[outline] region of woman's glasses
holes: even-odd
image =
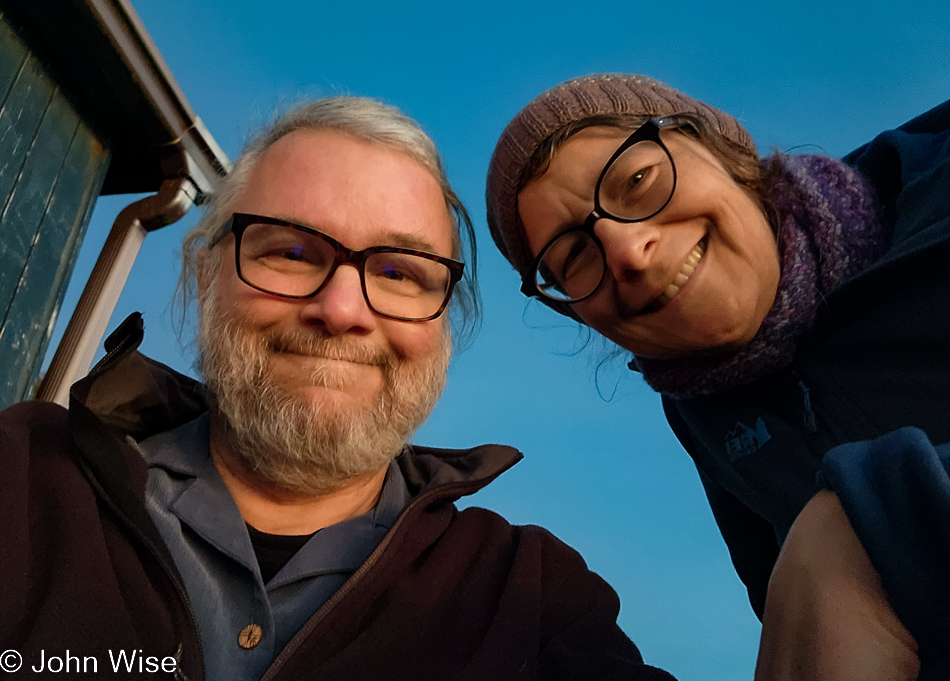
[[[659,130],[676,123],[667,118],[648,120],[625,140],[606,163],[595,186],[594,209],[581,225],[569,228],[556,236],[543,247],[523,281],[522,292],[530,296],[540,296],[554,301],[571,303],[580,301],[592,295],[604,280],[607,268],[604,248],[594,231],[595,221],[605,218],[624,223],[640,222],[655,216],[671,201],[676,185],[676,170],[671,154],[660,139]]]

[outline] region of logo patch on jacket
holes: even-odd
[[[756,452],[772,438],[761,416],[756,422],[754,430],[740,421],[727,435],[725,442],[726,452],[730,461],[733,461]]]

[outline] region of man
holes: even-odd
[[[436,149],[416,124],[390,108],[365,99],[335,98],[298,107],[253,141],[183,248],[185,290],[197,283],[203,386],[139,355],[142,321],[134,315],[106,342],[107,357],[73,388],[68,413],[52,404],[23,403],[0,415],[4,572],[0,595],[0,648],[16,651],[32,674],[165,674],[180,679],[533,679],[586,678],[669,679],[669,675],[642,664],[639,652],[616,625],[617,597],[572,551],[539,527],[514,527],[482,508],[457,511],[452,501],[479,489],[517,461],[519,453],[498,445],[455,451],[406,446],[413,431],[429,414],[444,384],[452,340],[444,310],[462,273],[459,220],[468,221],[443,172]],[[475,289],[465,279],[456,312],[471,323]]]

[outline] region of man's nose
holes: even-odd
[[[607,218],[601,218],[594,224],[594,231],[604,247],[607,269],[618,282],[649,269],[656,257],[660,238],[660,229],[649,220],[633,223],[623,223]]]
[[[320,291],[306,302],[301,311],[301,319],[309,323],[322,323],[330,335],[338,335],[349,332],[367,333],[376,328],[377,316],[370,308],[363,293],[360,272],[355,266],[348,264],[340,264]]]

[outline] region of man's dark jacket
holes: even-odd
[[[950,256],[950,105],[949,101],[894,130],[883,133],[843,159],[871,180],[893,232],[887,253],[878,263],[825,296],[813,327],[799,343],[792,366],[753,383],[711,396],[688,400],[663,398],[668,420],[699,469],[712,509],[756,612],[761,616],[768,580],[780,545],[798,513],[822,486],[833,488],[880,576],[895,611],[920,644],[921,679],[950,679],[950,444]]]
[[[521,458],[514,449],[490,445],[465,451],[410,447],[398,460],[414,498],[375,551],[345,585],[321,607],[279,655],[264,678],[331,681],[381,679],[618,679],[659,680],[673,677],[643,664],[638,650],[617,626],[618,600],[611,588],[587,567],[579,555],[541,528],[512,526],[496,514],[475,507],[459,511],[452,502],[481,488]],[[142,336],[142,321],[136,314],[108,339],[106,359],[72,389],[69,411],[50,403],[24,402],[0,413],[0,565],[0,650],[17,650],[25,660],[20,678],[37,678],[28,668],[45,655],[96,656],[102,678],[123,678],[107,667],[109,650],[179,659],[177,678],[198,681],[204,677],[199,638],[182,581],[143,503],[147,465],[126,438],[139,440],[189,421],[205,410],[201,385],[135,352]],[[149,677],[133,671],[128,678]]]

